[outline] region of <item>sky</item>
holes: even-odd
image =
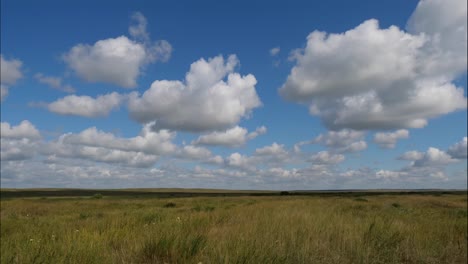
[[[1,0],[1,188],[175,188],[263,189],[278,190],[467,188],[467,4],[465,0],[305,1],[147,1],[51,1]]]

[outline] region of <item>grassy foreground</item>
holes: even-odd
[[[1,200],[1,263],[330,263],[467,263],[467,194],[453,195],[387,195],[360,197],[275,196],[271,197],[208,197],[174,198],[85,197],[77,198],[14,198]]]

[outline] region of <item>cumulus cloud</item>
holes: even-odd
[[[188,145],[183,147],[180,151],[179,156],[185,158],[191,159],[194,160],[208,160],[208,162],[210,162],[217,163],[219,158],[215,157],[212,157],[212,152],[207,149],[203,147]]]
[[[456,162],[456,160],[454,159],[449,155],[445,152],[436,148],[430,147],[422,156],[421,158],[416,160],[413,162],[413,166],[417,167],[421,167],[436,166],[445,165]]]
[[[423,159],[424,155],[424,153],[423,152],[415,151],[410,151],[406,152],[401,156],[397,159],[404,160],[414,161]]]
[[[40,133],[32,123],[27,120],[23,120],[19,125],[15,126],[11,126],[9,123],[5,122],[1,122],[1,129],[0,134],[1,138],[18,139],[24,139],[22,138],[31,139],[37,139],[41,138],[41,134]]]
[[[455,144],[450,147],[449,148],[447,152],[450,156],[456,159],[467,159],[468,153],[467,155],[468,150],[467,141],[467,137],[464,137],[461,141]]]
[[[167,129],[197,132],[220,130],[235,126],[243,117],[248,117],[254,108],[259,107],[261,103],[255,90],[256,80],[254,76],[250,74],[243,76],[233,71],[239,62],[235,55],[230,55],[226,61],[221,55],[208,60],[200,59],[192,64],[189,71],[186,75],[185,82],[164,80],[153,82],[150,88],[140,96],[130,96],[128,106],[131,117],[139,122],[144,123],[155,121],[155,129]]]
[[[82,145],[65,144],[60,140],[55,142],[51,142],[43,145],[39,150],[43,155],[48,155],[53,158],[56,157],[74,159],[82,159],[96,162],[100,162],[132,167],[152,167],[157,161],[160,156],[154,155],[148,155],[142,152],[128,151],[124,151],[116,149],[112,149],[101,147],[82,146]]]
[[[409,137],[409,131],[404,129],[401,129],[394,132],[383,133],[383,132],[376,133],[374,136],[374,142],[380,146],[382,148],[394,148],[396,144],[396,142],[400,139],[405,139]]]
[[[16,81],[23,77],[23,75],[21,71],[22,62],[20,60],[14,59],[8,60],[3,57],[3,54],[0,54],[0,71],[1,98],[2,102],[5,99],[8,94],[8,90],[9,86],[13,85],[17,82]]]
[[[101,131],[94,127],[89,128],[77,134],[69,133],[61,136],[60,141],[66,144],[82,145],[94,147],[99,147],[130,152],[141,152],[147,154],[155,155],[170,154],[175,152],[176,147],[172,142],[176,135],[175,133],[166,130],[162,130],[155,132],[150,129],[151,124],[144,126],[138,136],[130,138],[121,138],[114,135],[114,134]]]
[[[40,133],[32,123],[27,120],[25,120],[16,126],[12,126],[6,122],[1,122],[1,128],[0,132],[1,138],[1,142],[0,146],[1,150],[0,156],[2,161],[15,161],[28,159],[32,158],[35,154],[37,147],[38,141],[41,137]]]
[[[287,156],[288,152],[285,150],[284,145],[274,142],[272,145],[256,149],[255,152],[256,155],[265,156],[283,156],[281,157]]]
[[[89,82],[102,82],[109,83],[126,88],[133,88],[137,86],[137,79],[141,73],[145,65],[159,60],[166,61],[169,59],[172,48],[168,41],[163,40],[152,43],[149,39],[149,34],[146,30],[147,20],[141,13],[135,13],[132,17],[136,23],[129,28],[130,34],[137,40],[132,40],[125,36],[100,40],[92,45],[86,44],[79,44],[71,48],[67,53],[63,55],[63,59],[74,72],[81,78]]]
[[[409,128],[420,128],[426,125],[428,119],[462,109],[466,108],[466,100],[463,89],[455,86],[452,82],[458,75],[466,70],[467,31],[466,26],[466,1],[460,0],[443,1],[437,0],[427,0],[420,3],[410,19],[407,32],[394,26],[384,29],[380,28],[377,20],[373,19],[364,22],[355,28],[340,34],[329,34],[325,32],[315,31],[308,36],[306,47],[295,51],[291,56],[296,63],[286,81],[279,91],[284,98],[296,102],[307,104],[312,115],[318,116],[327,127],[333,129],[350,128],[359,130],[374,129]]]
[[[252,163],[252,159],[249,157],[241,154],[237,152],[236,152],[234,153],[233,153],[226,158],[226,164],[229,166],[236,167],[245,170],[252,170],[254,169],[254,165]]]
[[[42,74],[42,73],[38,73],[34,76],[40,83],[45,84],[54,89],[68,93],[73,93],[76,91],[75,90],[71,85],[65,84],[62,83],[62,78],[58,77],[48,76]]]
[[[0,157],[1,161],[18,161],[30,159],[34,157],[37,150],[37,142],[29,138],[20,138],[22,139],[16,138],[17,139],[10,138],[6,138],[2,137],[1,140]]]
[[[311,156],[310,160],[314,163],[317,164],[337,164],[343,162],[345,159],[344,155],[340,154],[331,154],[330,152],[326,151],[321,151]]]
[[[57,114],[64,115],[71,115],[87,117],[93,118],[107,116],[114,109],[119,107],[124,100],[126,96],[114,92],[112,93],[98,96],[97,98],[93,98],[89,96],[84,96],[70,95],[53,102],[47,105],[48,110]]]
[[[377,179],[392,180],[396,180],[408,175],[408,173],[403,171],[396,171],[384,170],[380,170],[376,172],[375,175]]]
[[[97,41],[94,45],[83,44],[79,44],[73,47],[68,53],[64,55],[64,59],[70,68],[75,71],[78,76],[83,79],[90,82],[104,82],[113,84],[127,88],[133,88],[137,86],[136,80],[140,73],[141,69],[145,63],[146,57],[145,49],[143,45],[131,40],[124,36]]]
[[[79,159],[120,165],[134,167],[150,167],[154,165],[162,155],[170,155],[176,152],[177,148],[172,142],[176,135],[175,132],[170,132],[166,130],[155,132],[150,129],[151,123],[144,126],[138,136],[130,138],[123,138],[107,132],[101,131],[94,127],[89,128],[79,133],[67,133],[62,135],[56,140],[49,142],[43,142],[40,150],[41,154],[49,157],[56,157],[72,159]]]
[[[296,157],[292,155],[285,147],[283,144],[279,144],[275,142],[269,145],[256,149],[253,155],[249,156],[236,152],[226,157],[225,161],[225,165],[246,171],[254,172],[257,173],[260,168],[264,170],[273,167],[277,167],[282,166],[295,159]]]
[[[407,24],[407,31],[413,34],[424,34],[430,38],[423,47],[423,51],[424,55],[421,59],[422,65],[419,65],[425,74],[439,76],[448,80],[455,78],[459,74],[466,72],[467,62],[467,2],[463,0],[421,0],[418,4],[416,9],[410,18]]]
[[[255,138],[259,135],[265,134],[267,130],[265,126],[262,126],[256,129],[254,132],[248,133],[247,129],[237,126],[222,132],[217,131],[204,135],[200,136],[198,139],[193,142],[193,144],[208,145],[214,145],[230,147],[238,147],[244,145],[247,141]]]
[[[339,131],[329,131],[325,134],[321,134],[312,140],[310,143],[316,143],[321,144],[328,147],[331,151],[340,153],[357,152],[361,151],[367,148],[367,143],[363,139],[365,135],[365,132],[348,129],[344,129]]]

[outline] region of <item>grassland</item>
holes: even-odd
[[[39,197],[2,195],[0,216],[1,222],[1,263],[335,263],[467,263],[467,192],[447,194],[438,193],[402,194],[386,194],[374,195],[363,193],[351,195],[278,195],[257,192],[254,197],[233,192],[232,196],[212,195],[193,197],[175,197],[143,195],[119,196],[113,195],[70,197]]]

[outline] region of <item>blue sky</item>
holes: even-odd
[[[272,3],[245,1],[222,3],[217,1],[80,1],[72,4],[61,1],[6,1],[1,2],[1,80],[2,90],[1,113],[1,187],[65,187],[98,188],[157,187],[256,189],[443,188],[467,188],[467,75],[467,13],[466,0],[383,1],[294,1]]]

